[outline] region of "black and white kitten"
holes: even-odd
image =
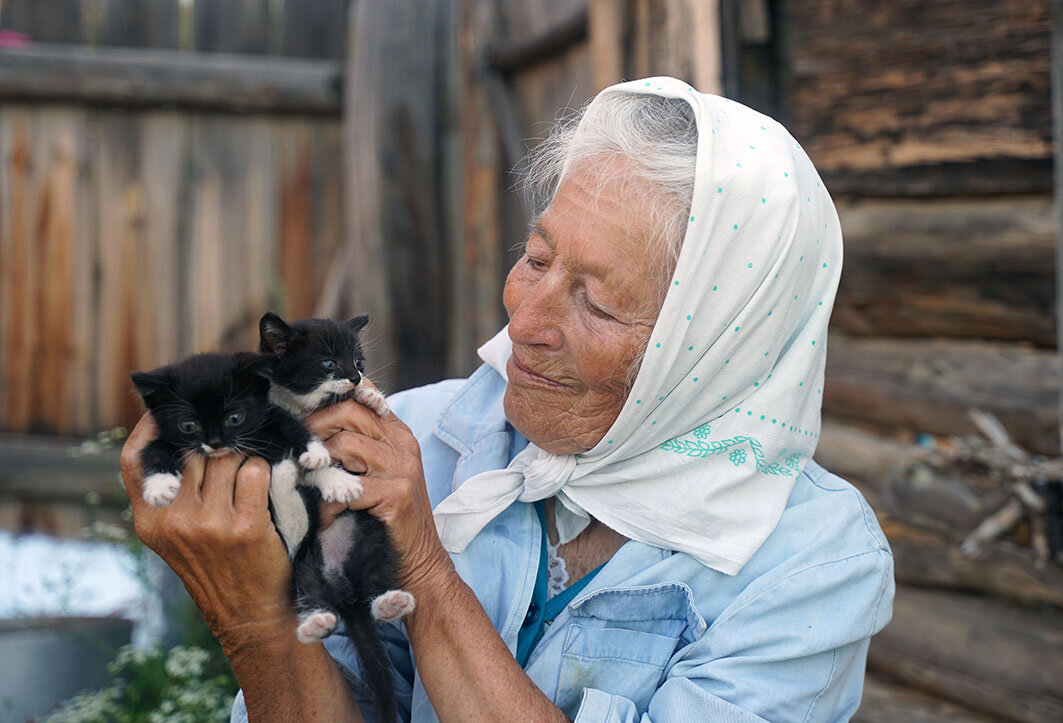
[[[325,498],[348,502],[361,494],[361,484],[339,465],[332,465],[305,471],[301,490],[307,513],[309,534],[292,549],[300,639],[308,642],[331,635],[340,620],[361,657],[366,680],[384,720],[395,719],[390,664],[376,631],[376,623],[394,621],[415,609],[414,597],[399,588],[398,558],[385,525],[365,510],[342,512],[327,529],[318,531],[317,504],[313,490]],[[363,382],[364,356],[358,333],[368,322],[368,316],[359,316],[341,324],[328,319],[295,320],[289,325],[277,314],[267,313],[260,321],[260,352],[272,357],[270,400],[298,418],[351,397],[382,416],[390,411],[382,394]],[[274,507],[295,502],[271,497]]]
[[[177,495],[182,477],[182,463],[189,455],[220,456],[233,452],[246,456],[261,456],[272,465],[274,484],[278,477],[298,479],[300,467],[310,470],[326,467],[330,462],[329,452],[293,415],[269,402],[269,367],[272,360],[268,356],[246,352],[234,354],[205,353],[151,371],[132,374],[132,380],[160,429],[159,437],[147,445],[140,454],[144,472],[143,497],[150,506],[169,505]]]

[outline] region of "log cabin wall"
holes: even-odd
[[[345,45],[345,0],[319,2],[137,0],[128,2],[61,0],[6,0],[0,10],[0,29],[23,34],[6,40],[30,43],[23,49],[0,50],[0,418],[0,431],[94,436],[98,430],[134,423],[141,409],[128,378],[129,370],[150,368],[196,351],[255,347],[258,317],[268,307],[303,316],[311,314],[342,232],[342,165],[339,78]]]

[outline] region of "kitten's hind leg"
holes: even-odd
[[[416,606],[414,597],[408,592],[401,590],[391,590],[375,597],[371,603],[371,612],[375,620],[379,622],[389,622],[400,618],[414,610]]]
[[[347,503],[359,498],[363,490],[363,486],[359,477],[350,473],[338,466],[330,466],[320,469],[306,472],[304,476],[304,483],[318,488],[321,492],[323,501]]]
[[[364,383],[366,379],[363,377],[356,388],[354,398],[359,403],[367,407],[373,411],[379,416],[384,417],[390,412],[390,408],[387,403],[384,394]]]
[[[334,612],[324,609],[319,609],[300,614],[297,629],[297,637],[301,642],[308,643],[316,642],[329,636],[334,632],[338,624],[338,617]]]
[[[155,439],[141,451],[141,462],[144,474],[143,487],[143,497],[146,503],[152,506],[166,506],[173,502],[179,490],[183,472],[177,462],[177,450],[169,443],[161,439]]]

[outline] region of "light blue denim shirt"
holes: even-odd
[[[526,664],[526,673],[553,702],[575,721],[846,721],[859,706],[869,638],[890,620],[894,588],[892,555],[871,509],[854,487],[810,461],[795,485],[777,529],[735,577],[700,565],[692,557],[632,541],[625,544],[547,628]],[[388,401],[419,439],[430,498],[434,505],[474,474],[504,467],[526,443],[505,420],[502,404],[505,382],[486,365],[467,380],[452,380],[396,394]],[[462,553],[452,556],[458,573],[474,591],[505,642],[514,650],[528,611],[539,566],[542,529],[533,505],[517,502],[492,521]],[[414,665],[405,632],[398,623],[380,627],[396,670],[396,693],[402,720],[438,721]],[[344,637],[336,634],[325,643],[351,687],[367,720],[376,720],[361,681],[357,656]],[[231,721],[247,721],[242,695],[236,696]],[[460,671],[455,671],[453,685],[462,685]]]

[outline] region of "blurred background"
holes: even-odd
[[[898,586],[893,622],[872,642],[861,721],[1063,721],[1063,554],[1057,301],[1059,165],[1052,162],[1063,109],[1052,50],[1063,47],[1060,0],[111,0],[0,0],[0,721],[37,718],[82,688],[98,691],[66,702],[56,720],[142,720],[189,714],[196,720],[224,719],[232,676],[165,566],[135,542],[117,472],[117,449],[142,410],[127,376],[200,350],[253,348],[259,316],[268,308],[290,316],[371,314],[369,361],[373,377],[391,391],[473,371],[476,347],[505,323],[500,291],[532,213],[517,189],[522,158],[559,116],[620,79],[667,73],[780,118],[807,150],[837,202],[846,244],[845,269],[832,323],[818,461],[858,486],[873,505],[895,552]]]

